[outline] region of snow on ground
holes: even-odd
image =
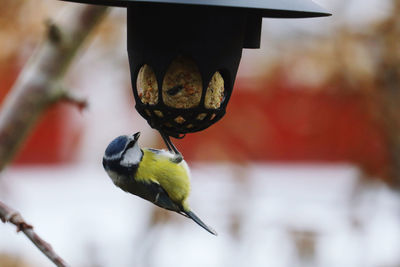
[[[151,204],[123,192],[114,186],[100,166],[28,167],[11,169],[2,175],[0,182],[0,199],[21,212],[25,218],[45,240],[49,241],[60,255],[73,266],[113,266],[117,267],[134,266],[178,267],[182,266],[261,266],[276,267],[309,266],[337,267],[400,266],[400,228],[399,197],[379,183],[367,185],[360,183],[358,170],[352,166],[342,165],[274,165],[252,164],[242,166],[193,164],[191,206],[202,219],[218,231],[219,236],[214,237],[187,219],[177,214],[171,215],[172,219],[149,228],[149,219],[153,209]],[[0,225],[0,253],[10,253],[21,257],[38,266],[53,266],[22,234],[16,234],[13,225]]]

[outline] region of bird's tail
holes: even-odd
[[[217,235],[217,232],[213,229],[205,224],[194,212],[190,211],[184,211],[183,213],[185,214],[195,222],[210,233],[214,235]]]

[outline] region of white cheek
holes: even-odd
[[[138,164],[140,162],[142,155],[142,153],[137,143],[133,146],[133,147],[128,149],[125,154],[123,160],[121,161],[121,165],[126,166],[130,166]]]

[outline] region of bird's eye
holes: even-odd
[[[128,141],[128,140],[127,136],[120,136],[116,138],[108,145],[108,146],[105,152],[105,156],[110,157],[114,155],[116,155],[122,152],[125,148]]]

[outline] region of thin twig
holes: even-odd
[[[58,90],[54,90],[53,96],[49,98],[54,100],[52,101],[56,102],[65,102],[75,106],[81,111],[87,108],[88,107],[88,103],[87,99],[81,96],[76,94],[69,90],[62,87],[61,86]]]
[[[33,242],[36,247],[42,251],[42,253],[46,255],[55,265],[61,267],[65,267],[69,265],[52,249],[50,244],[45,241],[39,236],[35,232],[32,226],[26,222],[20,214],[20,213],[9,207],[5,204],[0,201],[0,218],[2,222],[6,223],[8,222],[14,224],[17,228],[17,232],[22,232]]]
[[[72,104],[73,105],[74,105],[81,111],[87,108],[88,107],[88,103],[87,99],[83,98],[80,96],[67,92],[62,99],[59,100],[62,101]]]

